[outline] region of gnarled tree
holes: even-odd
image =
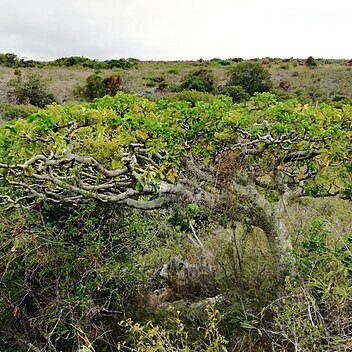
[[[91,104],[65,107],[53,105],[26,119],[11,122],[0,128],[1,198],[7,205],[34,207],[43,201],[64,204],[92,201],[113,202],[147,210],[161,207],[173,202],[200,203],[233,219],[247,222],[262,229],[276,255],[280,271],[284,270],[285,261],[292,247],[283,217],[288,205],[298,197],[311,196],[315,197],[338,196],[352,198],[352,146],[351,141],[352,107],[347,105],[340,110],[327,105],[315,106],[302,106],[296,102],[277,102],[273,94],[256,94],[247,104],[233,105],[228,98],[222,97],[211,103],[197,103],[193,108],[186,102],[154,102],[121,93],[115,97],[105,97]]]

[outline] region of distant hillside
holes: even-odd
[[[237,65],[243,59],[237,58],[224,60],[220,59],[189,61],[142,61],[135,59],[121,59],[100,61],[79,57],[62,58],[49,62],[43,62],[19,59],[13,54],[0,54],[0,102],[4,102],[7,98],[8,82],[15,77],[14,70],[21,74],[34,73],[42,76],[58,102],[76,102],[80,100],[75,93],[79,85],[84,85],[87,78],[96,72],[103,77],[119,73],[123,82],[122,90],[129,92],[136,93],[149,92],[155,93],[160,86],[159,94],[165,94],[175,90],[187,76],[198,70],[207,70],[213,77],[215,87],[223,86],[228,81],[228,71]],[[312,63],[306,59],[292,59],[265,58],[248,60],[259,63],[269,71],[273,84],[273,92],[283,99],[296,98],[303,103],[312,102],[328,102],[339,101],[352,98],[352,60],[337,60],[313,59]]]

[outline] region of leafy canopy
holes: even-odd
[[[256,92],[267,92],[271,90],[272,86],[271,77],[269,71],[260,64],[256,62],[252,62],[241,62],[239,63],[229,71],[229,79],[228,86],[241,86],[249,95],[253,95]]]
[[[294,101],[278,102],[274,95],[267,93],[255,95],[248,103],[233,105],[230,99],[222,96],[210,103],[198,102],[193,106],[186,102],[152,101],[121,93],[114,97],[106,96],[92,103],[70,106],[51,105],[28,118],[9,122],[0,128],[0,161],[2,169],[2,193],[17,197],[25,194],[58,202],[62,200],[74,202],[91,197],[105,201],[112,199],[121,202],[121,196],[133,198],[152,196],[158,189],[161,183],[175,184],[186,175],[185,160],[191,160],[204,168],[218,165],[219,159],[238,155],[238,164],[231,166],[238,171],[231,175],[243,182],[249,179],[260,187],[280,192],[282,187],[301,188],[301,195],[341,195],[349,199],[352,194],[351,138],[352,107],[347,105],[339,109],[325,104],[318,106],[303,106]]]

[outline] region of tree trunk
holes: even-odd
[[[287,228],[283,219],[289,199],[289,195],[283,195],[278,203],[274,204],[270,202],[252,186],[242,186],[236,185],[235,190],[237,194],[246,199],[248,204],[243,208],[252,225],[253,225],[263,230],[268,240],[270,248],[275,256],[278,275],[279,279],[283,279],[289,271],[289,267],[292,262],[292,243]]]
[[[282,279],[288,274],[290,265],[292,262],[292,250],[293,248],[291,239],[283,218],[286,207],[284,200],[282,198],[277,205],[273,205],[266,201],[266,207],[261,212],[261,216],[256,221],[256,225],[264,231],[267,237],[271,249],[274,255],[275,255],[277,268],[279,278]]]

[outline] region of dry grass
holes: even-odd
[[[265,66],[271,74],[276,90],[290,96],[294,96],[297,89],[303,90],[303,94],[310,95],[319,94],[329,98],[339,95],[352,98],[352,67],[347,65],[345,61],[333,61],[329,63],[319,62],[315,68],[310,68],[294,59],[288,62],[277,59],[268,64],[264,59]],[[166,83],[178,85],[187,74],[202,68],[210,70],[214,76],[215,86],[226,83],[228,69],[237,64],[233,62],[228,66],[223,66],[217,61],[148,61],[140,62],[137,66],[127,70],[118,69],[114,70],[104,70],[99,73],[103,76],[107,76],[117,72],[122,76],[125,90],[132,93],[138,93],[147,89],[147,83],[154,77],[163,77]],[[78,84],[84,84],[86,78],[95,72],[93,69],[80,67],[47,67],[43,68],[21,68],[22,73],[32,72],[42,75],[46,80],[50,90],[54,93],[58,102],[77,102],[73,92]],[[6,100],[7,82],[14,77],[13,68],[0,67],[0,102]],[[285,83],[286,89],[279,86],[281,82]]]

